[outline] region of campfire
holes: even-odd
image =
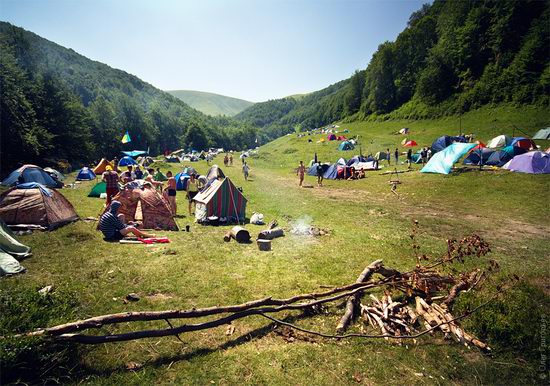
[[[304,236],[316,236],[314,237],[322,236],[330,234],[330,230],[317,227],[311,225],[311,217],[306,216],[297,220],[291,224],[292,226],[290,233],[295,235]]]

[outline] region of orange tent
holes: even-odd
[[[417,142],[413,140],[410,140],[408,141],[402,146],[407,147],[413,147],[418,146]]]
[[[114,170],[114,165],[110,162],[104,158],[102,158],[100,162],[98,164],[92,171],[97,175],[101,175],[105,170],[106,166],[110,165]]]

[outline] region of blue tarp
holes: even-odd
[[[465,138],[461,136],[449,136],[445,135],[438,138],[433,142],[431,146],[432,154],[434,154],[446,148],[450,145],[455,142],[465,143],[467,142],[466,138]]]
[[[474,165],[478,166],[480,165],[485,165],[490,156],[494,153],[495,149],[483,148],[479,148],[470,152],[470,154],[464,159],[463,164],[468,165]]]
[[[433,155],[426,165],[422,168],[421,172],[426,173],[433,173],[448,174],[455,162],[459,159],[471,149],[477,145],[475,144],[454,142],[449,146]]]
[[[87,167],[83,167],[78,173],[76,177],[76,180],[92,180],[96,178],[96,176],[93,172],[92,170]]]
[[[49,196],[47,197],[52,197],[53,195],[50,190],[49,190],[43,185],[39,183],[34,182],[31,182],[27,183],[18,184],[16,189],[35,189],[35,188],[39,189],[42,193],[44,195]]]
[[[9,186],[13,186],[22,183],[35,182],[51,188],[55,188],[58,187],[58,183],[46,172],[41,168],[37,166],[31,165],[26,165],[12,172],[7,178],[2,181],[2,185]]]
[[[126,155],[134,158],[143,155],[148,154],[147,151],[138,150],[134,150],[132,151],[122,151],[122,153]]]
[[[133,158],[129,156],[124,156],[119,162],[118,166],[125,167],[123,166],[133,165],[137,165],[137,163]]]

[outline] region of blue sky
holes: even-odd
[[[161,89],[187,89],[213,92],[257,102],[320,89],[348,77],[357,69],[365,68],[378,45],[387,40],[393,40],[405,27],[411,13],[428,0],[195,0],[0,0],[0,19],[22,27],[66,47],[71,48],[89,58],[129,72]]]

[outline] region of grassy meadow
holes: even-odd
[[[521,275],[521,284],[500,301],[480,311],[463,325],[495,348],[490,356],[436,335],[400,346],[381,341],[356,339],[332,341],[293,332],[294,339],[288,339],[288,332],[260,316],[237,320],[230,336],[224,327],[181,335],[181,341],[173,337],[91,346],[64,344],[49,346],[34,340],[4,340],[0,345],[3,381],[16,381],[106,384],[332,384],[529,384],[542,382],[537,349],[541,335],[541,320],[548,320],[550,305],[550,235],[550,175],[532,175],[462,167],[447,176],[418,173],[418,164],[413,172],[400,174],[399,197],[390,192],[389,176],[369,171],[366,179],[355,181],[327,181],[318,189],[315,177],[306,177],[306,183],[314,188],[299,188],[294,169],[302,159],[307,165],[316,151],[320,160],[333,162],[340,157],[350,158],[359,151],[338,152],[338,141],[318,143],[321,135],[307,136],[287,135],[261,147],[257,155],[247,161],[251,166],[251,181],[243,181],[238,157],[233,167],[223,168],[248,199],[247,215],[258,211],[288,229],[295,220],[306,220],[331,232],[321,237],[288,236],[273,241],[272,252],[259,252],[255,244],[224,243],[223,236],[229,227],[210,227],[193,224],[183,192],[177,194],[180,227],[191,226],[191,232],[157,232],[170,238],[172,243],[149,246],[105,243],[93,223],[80,221],[54,231],[21,236],[20,240],[33,248],[33,256],[21,263],[27,268],[27,273],[0,280],[1,334],[32,329],[106,313],[143,310],[183,309],[239,303],[267,296],[286,297],[353,282],[367,264],[381,258],[387,266],[405,270],[415,267],[409,235],[413,220],[420,221],[418,240],[424,253],[436,256],[446,251],[446,239],[478,233],[490,243],[492,251],[481,263],[494,259],[502,267],[496,278],[503,280],[509,274]],[[550,122],[548,110],[532,108],[518,109],[508,106],[465,113],[460,124],[458,116],[435,120],[340,123],[340,130],[349,129],[348,137],[359,135],[363,154],[397,148],[404,136],[391,134],[404,126],[412,129],[408,136],[422,146],[445,134],[470,133],[485,142],[499,134],[513,135],[512,123],[530,135]],[[333,333],[344,308],[338,304],[313,317],[290,313],[277,316],[307,328]],[[95,182],[86,182],[62,191],[83,218],[100,214],[104,200],[86,197]],[[480,291],[464,294],[456,309],[478,302],[496,290],[490,283]],[[54,292],[45,300],[35,295],[37,289],[53,284]],[[102,328],[103,333],[137,328],[136,324]],[[133,291],[142,298],[137,302],[123,303],[123,298]],[[163,164],[162,170],[176,172],[185,165]],[[204,161],[191,165],[204,174],[208,168]],[[247,225],[253,237],[265,226]],[[546,149],[550,141],[537,142]],[[164,322],[148,324],[164,328]],[[224,167],[220,156],[214,161]],[[357,322],[351,330],[359,330]]]

